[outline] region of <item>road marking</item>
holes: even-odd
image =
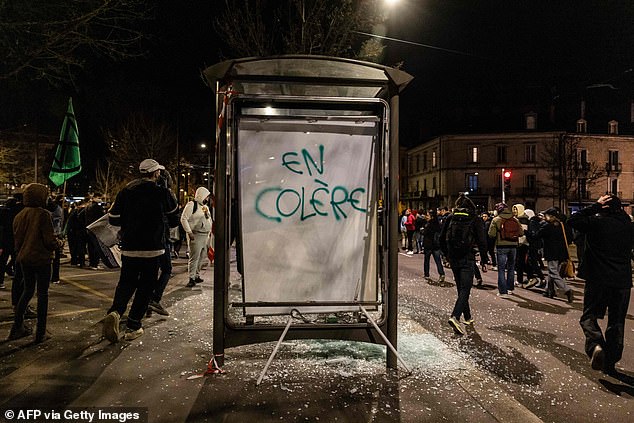
[[[67,280],[67,278],[60,278],[60,280],[81,289],[92,294],[101,298],[108,299],[106,300],[112,301],[112,297],[102,293],[90,287],[80,283],[73,281]]]

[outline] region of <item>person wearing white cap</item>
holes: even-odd
[[[122,262],[120,277],[114,296],[113,302],[103,323],[103,336],[113,343],[119,341],[119,320],[126,310],[129,300],[135,295],[127,318],[127,329],[124,335],[125,340],[133,340],[143,334],[142,319],[146,313],[152,292],[157,283],[160,256],[165,252],[165,218],[172,228],[178,224],[178,209],[176,199],[168,189],[157,184],[161,170],[166,169],[153,159],[145,159],[138,165],[142,177],[131,182],[118,193],[109,213],[109,223],[120,228]]]

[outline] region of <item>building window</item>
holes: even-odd
[[[526,144],[525,147],[525,162],[530,163],[535,163],[536,161],[536,144]]]
[[[427,152],[424,152],[423,155],[423,170],[427,170]]]
[[[588,157],[587,150],[585,149],[579,149],[577,153],[577,168],[580,170],[588,170],[589,167],[588,162]]]
[[[587,182],[586,178],[579,178],[578,180],[577,189],[578,195],[580,199],[586,199],[588,198],[587,189]]]
[[[610,193],[618,196],[618,179],[616,178],[610,180]]]
[[[436,177],[433,177],[432,180],[432,189],[436,190],[437,187],[436,184],[437,186],[436,181]]]
[[[436,168],[437,164],[436,150],[432,151],[432,165],[431,163],[432,168]]]
[[[425,179],[427,178],[423,179],[423,189],[426,193],[427,189],[427,179]]]
[[[417,191],[418,193],[419,189],[419,182],[420,181],[416,180],[416,187],[415,191]]]
[[[497,152],[497,163],[506,163],[507,161],[507,146],[497,146],[496,150]]]
[[[414,158],[413,156],[409,156],[408,161],[408,174],[413,174],[414,170]]]
[[[619,155],[619,151],[617,150],[610,150],[608,153],[608,171],[620,171]]]
[[[618,135],[618,121],[614,120],[610,120],[612,121],[608,122],[608,134],[613,135]]]
[[[478,181],[478,174],[476,173],[474,174],[467,174],[466,176],[467,188],[470,193],[474,193],[478,191],[479,186]]]
[[[469,156],[468,161],[471,163],[478,163],[479,161],[479,147],[475,146],[470,146],[468,152],[469,152]]]
[[[526,175],[525,178],[525,187],[527,192],[533,193],[537,191],[536,175]]]

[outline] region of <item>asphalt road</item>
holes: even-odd
[[[554,422],[629,421],[634,413],[634,327],[631,307],[626,324],[625,355],[617,367],[624,371],[620,380],[592,370],[583,351],[583,337],[579,324],[583,281],[572,281],[576,302],[543,298],[538,290],[517,289],[512,299],[496,298],[495,271],[484,275],[485,287],[472,290],[471,304],[476,324],[464,337],[456,337],[447,322],[456,295],[450,271],[445,283],[425,283],[422,278],[422,256],[399,255],[399,352],[412,372],[385,370],[385,347],[351,342],[316,340],[284,342],[260,385],[255,384],[274,346],[274,342],[226,350],[225,374],[197,377],[206,369],[212,350],[212,293],[211,270],[204,271],[205,283],[193,289],[186,288],[185,259],[175,261],[175,272],[162,303],[171,311],[168,317],[154,315],[144,322],[146,333],[135,341],[110,344],[101,337],[101,320],[110,304],[118,276],[118,271],[77,269],[64,264],[61,275],[62,284],[50,286],[49,329],[53,338],[43,344],[34,346],[31,338],[0,342],[0,418],[4,421],[51,421],[55,418],[26,420],[25,409],[61,412],[59,421],[89,421],[87,412],[139,412],[151,422],[243,422],[247,421],[406,422],[504,422],[550,421]],[[9,289],[0,292],[0,335],[8,335],[12,318]],[[22,413],[24,419],[8,418],[7,412]],[[82,413],[63,417],[65,412]]]

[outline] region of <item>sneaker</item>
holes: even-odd
[[[465,320],[464,323],[466,325],[472,325],[476,322],[475,321],[472,317],[471,319]]]
[[[155,301],[151,301],[148,306],[149,310],[153,311],[161,315],[165,316],[169,316],[169,312],[158,302]]]
[[[194,281],[195,281],[196,284],[204,282],[203,281],[203,279],[198,276],[197,276]]]
[[[456,318],[452,316],[449,320],[448,322],[449,324],[457,335],[464,335],[465,331],[462,325]]]
[[[52,280],[51,283],[56,284],[60,284],[60,280],[58,279],[56,280]]]
[[[49,332],[48,334],[48,330],[44,335],[36,334],[34,342],[36,344],[40,344],[46,341],[51,339],[51,336]]]
[[[546,281],[544,280],[540,280],[540,281],[537,286],[538,288],[542,288],[542,289],[546,287]]]
[[[119,325],[120,317],[117,311],[113,311],[106,316],[103,321],[103,335],[106,339],[112,343],[115,343],[119,341]]]
[[[24,324],[19,328],[14,327],[16,326],[12,326],[10,333],[7,339],[10,340],[16,340],[25,337],[30,336],[32,333],[32,329]]]
[[[597,370],[603,370],[605,363],[605,354],[603,349],[600,345],[596,345],[593,350],[591,358],[591,365],[592,369]]]
[[[445,281],[445,275],[443,274],[444,275],[440,275],[439,278],[439,282],[441,283]]]
[[[93,270],[103,270],[103,267],[98,265],[99,266],[90,266],[90,269]]]
[[[409,255],[413,255],[413,251],[409,250],[408,250],[406,254]]]
[[[506,293],[496,293],[497,297],[502,298],[509,298],[509,295]]]
[[[189,288],[195,287],[196,283],[194,279],[189,279],[189,281],[187,285],[185,286]]]
[[[483,280],[481,279],[477,279],[476,282],[476,287],[481,287],[483,284]]]
[[[521,284],[517,281],[515,281],[514,284],[515,287],[519,287]]]
[[[498,269],[499,268],[495,265],[493,265],[491,269],[493,271],[497,271]]]
[[[153,313],[153,311],[152,310],[148,308],[146,311],[145,317],[152,317]]]
[[[538,279],[536,278],[530,278],[526,286],[527,290],[529,288],[531,288],[538,284]]]
[[[509,295],[514,295],[514,290],[508,290],[507,293]]]
[[[130,329],[126,329],[125,333],[124,338],[126,341],[130,341],[135,339],[141,336],[144,332],[143,328],[139,328],[135,330]]]

